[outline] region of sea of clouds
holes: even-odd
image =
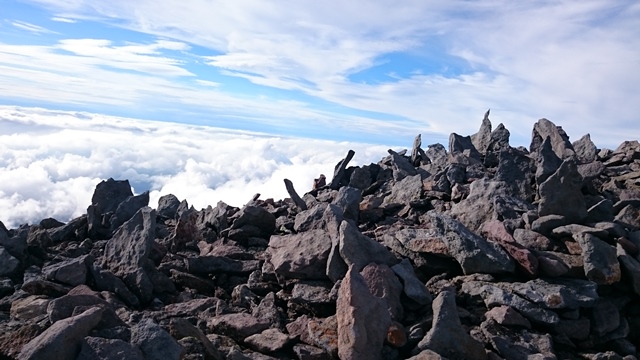
[[[260,193],[262,198],[284,199],[288,196],[282,179],[289,178],[301,195],[310,190],[313,179],[323,172],[330,181],[335,166],[351,148],[356,154],[351,165],[361,165],[377,162],[387,154],[387,146],[286,137],[209,127],[132,119],[94,114],[8,106],[0,106],[0,220],[10,229],[25,223],[38,223],[42,218],[52,217],[64,222],[86,213],[96,184],[111,177],[118,180],[128,179],[135,195],[150,190],[150,206],[156,207],[159,197],[168,194],[173,194],[198,209],[223,201],[231,205],[240,207],[249,201],[254,194]]]

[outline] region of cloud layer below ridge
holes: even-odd
[[[235,206],[241,206],[257,193],[263,198],[281,199],[288,197],[283,181],[285,177],[291,179],[300,195],[310,190],[313,178],[324,172],[330,180],[335,165],[351,149],[355,150],[354,164],[365,164],[378,161],[386,154],[386,146],[283,137],[206,127],[137,120],[84,113],[64,112],[30,108],[0,107],[0,153],[4,154],[0,161],[0,220],[8,227],[15,227],[23,223],[33,223],[47,217],[53,217],[64,222],[85,213],[96,185],[106,178],[128,179],[136,194],[149,190],[151,194],[150,206],[156,206],[159,196],[171,193],[199,209],[223,201]]]

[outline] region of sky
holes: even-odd
[[[0,170],[0,207],[0,220],[13,226],[49,212],[65,221],[87,210],[87,194],[71,194],[62,187],[71,186],[91,190],[101,178],[129,177],[136,191],[169,192],[241,205],[255,187],[304,173],[297,181],[309,183],[319,170],[328,174],[349,148],[360,149],[362,163],[377,162],[389,148],[409,148],[416,134],[422,134],[423,144],[446,143],[451,132],[469,136],[478,130],[485,110],[490,109],[494,127],[502,123],[511,131],[511,144],[528,146],[534,122],[544,117],[563,127],[573,142],[588,132],[598,147],[614,148],[624,140],[640,139],[640,65],[640,2],[608,0],[562,1],[374,0],[328,1],[184,0],[0,0]],[[43,181],[48,191],[26,190],[24,178]],[[283,193],[274,186],[262,189],[277,197]],[[229,164],[244,163],[240,170],[222,169]],[[59,198],[79,198],[62,206]]]

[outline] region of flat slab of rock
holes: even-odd
[[[257,260],[237,260],[219,256],[200,256],[187,259],[187,266],[190,273],[206,275],[207,274],[223,273],[236,274],[247,274],[260,269],[260,262]]]
[[[338,354],[341,360],[353,360],[382,359],[382,346],[391,321],[387,307],[386,301],[371,294],[363,277],[357,272],[356,267],[352,265],[343,280],[338,294],[337,307],[338,337]]]
[[[433,211],[429,211],[426,215],[426,220],[430,222],[430,229],[436,229],[451,253],[461,266],[465,274],[482,273],[512,273],[515,269],[515,264],[512,258],[498,245],[487,241],[481,237],[473,233],[459,222],[446,215]]]
[[[88,310],[81,314],[56,322],[41,334],[32,340],[23,347],[18,358],[28,360],[75,360],[81,348],[82,341],[89,333],[100,321],[102,317],[102,309],[98,308],[94,308]]]
[[[360,273],[364,279],[368,287],[371,294],[387,301],[389,313],[393,320],[402,320],[404,314],[404,310],[400,300],[403,287],[393,271],[386,265],[380,265],[373,263],[371,263],[364,268]]]
[[[245,313],[236,313],[232,314],[226,314],[217,316],[210,319],[208,324],[215,332],[230,336],[236,339],[243,339],[247,337],[261,332],[269,328],[270,324],[268,320],[260,319]]]
[[[296,234],[271,237],[269,243],[267,250],[271,257],[271,262],[274,266],[276,272],[288,278],[309,279],[326,279],[326,269],[330,251],[331,251],[332,241],[327,231],[320,229],[316,229]]]
[[[439,294],[433,302],[432,306],[434,314],[432,328],[419,343],[417,346],[418,351],[431,350],[439,354],[448,358],[455,359],[486,360],[487,356],[483,344],[471,337],[463,328],[458,315],[455,299],[455,295],[453,291],[445,290]]]
[[[258,334],[252,335],[246,338],[245,341],[249,346],[260,352],[267,353],[275,352],[282,349],[290,343],[293,339],[288,335],[283,333],[277,329],[268,329]]]

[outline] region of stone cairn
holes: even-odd
[[[109,180],[98,183],[86,214],[65,224],[51,218],[10,230],[0,223],[0,359],[205,359],[209,360],[272,359],[414,359],[636,359],[640,336],[640,143],[627,140],[615,150],[597,149],[588,134],[572,144],[562,128],[543,118],[534,125],[530,149],[509,146],[509,131],[501,124],[493,130],[487,112],[478,133],[470,136],[451,135],[448,149],[438,143],[423,149],[419,135],[410,151],[391,152],[376,164],[349,168],[352,150],[337,165],[332,179],[300,197],[289,180],[284,181],[291,198],[277,201],[255,197],[241,209],[220,202],[199,211],[172,195],[162,196],[155,210],[148,206],[149,193],[133,196],[128,181]]]

